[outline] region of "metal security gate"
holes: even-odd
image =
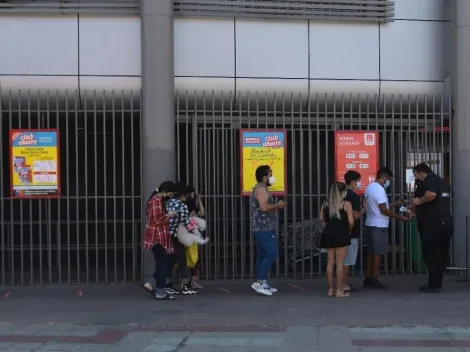
[[[305,96],[292,94],[227,92],[223,95],[206,92],[176,92],[177,173],[179,180],[193,184],[201,195],[206,209],[210,244],[203,247],[201,258],[203,279],[225,279],[252,278],[254,274],[254,245],[249,232],[249,218],[248,201],[240,196],[240,128],[281,128],[287,130],[287,152],[288,206],[280,215],[280,256],[271,274],[279,278],[292,277],[303,278],[322,277],[325,266],[325,254],[313,246],[310,224],[318,217],[320,206],[334,180],[334,130],[378,130],[380,134],[380,164],[390,167],[395,176],[389,191],[391,200],[411,191],[406,179],[407,171],[420,162],[426,162],[440,175],[451,181],[450,96],[423,96],[323,95]],[[415,222],[405,224],[393,221],[390,230],[390,248],[382,269],[383,274],[412,274],[424,271]],[[365,268],[366,240],[361,238],[361,248],[354,275],[362,275]]]
[[[2,150],[0,157],[0,234],[1,238],[0,261],[0,285],[28,285],[88,283],[116,283],[141,281],[141,142],[140,93],[81,91],[51,92],[47,91],[0,91],[0,131]],[[11,200],[10,195],[9,129],[60,129],[60,166],[62,195],[61,199],[39,200]]]

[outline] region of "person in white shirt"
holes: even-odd
[[[387,167],[381,167],[377,173],[376,181],[368,185],[365,191],[366,207],[366,227],[368,242],[367,270],[363,285],[364,288],[388,288],[380,282],[377,277],[381,262],[381,256],[388,254],[388,230],[390,218],[408,222],[409,217],[397,214],[389,210],[398,204],[403,203],[402,199],[396,203],[390,205],[387,197],[386,190],[390,185],[393,174]]]

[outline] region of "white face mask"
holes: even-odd
[[[390,185],[391,184],[390,180],[386,180],[385,185],[384,183],[384,188],[387,189]]]
[[[362,187],[362,185],[361,181],[358,181],[355,188],[358,189]]]
[[[275,178],[272,176],[270,177],[269,177],[268,181],[269,185],[270,185],[272,186],[275,182]]]

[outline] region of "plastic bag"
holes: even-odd
[[[187,267],[190,268],[194,268],[198,262],[198,245],[196,244],[194,244],[189,247],[186,248],[186,255]]]

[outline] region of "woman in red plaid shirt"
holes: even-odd
[[[143,246],[145,250],[152,250],[155,260],[155,272],[152,279],[145,283],[143,286],[145,290],[153,295],[156,299],[163,300],[174,299],[174,296],[166,292],[165,285],[168,260],[168,254],[172,254],[176,251],[170,236],[169,227],[169,219],[176,216],[176,212],[166,212],[164,202],[172,198],[177,189],[175,184],[171,181],[165,181],[153,192],[148,201],[146,210],[147,222],[144,238]],[[155,290],[152,282],[155,281]]]

